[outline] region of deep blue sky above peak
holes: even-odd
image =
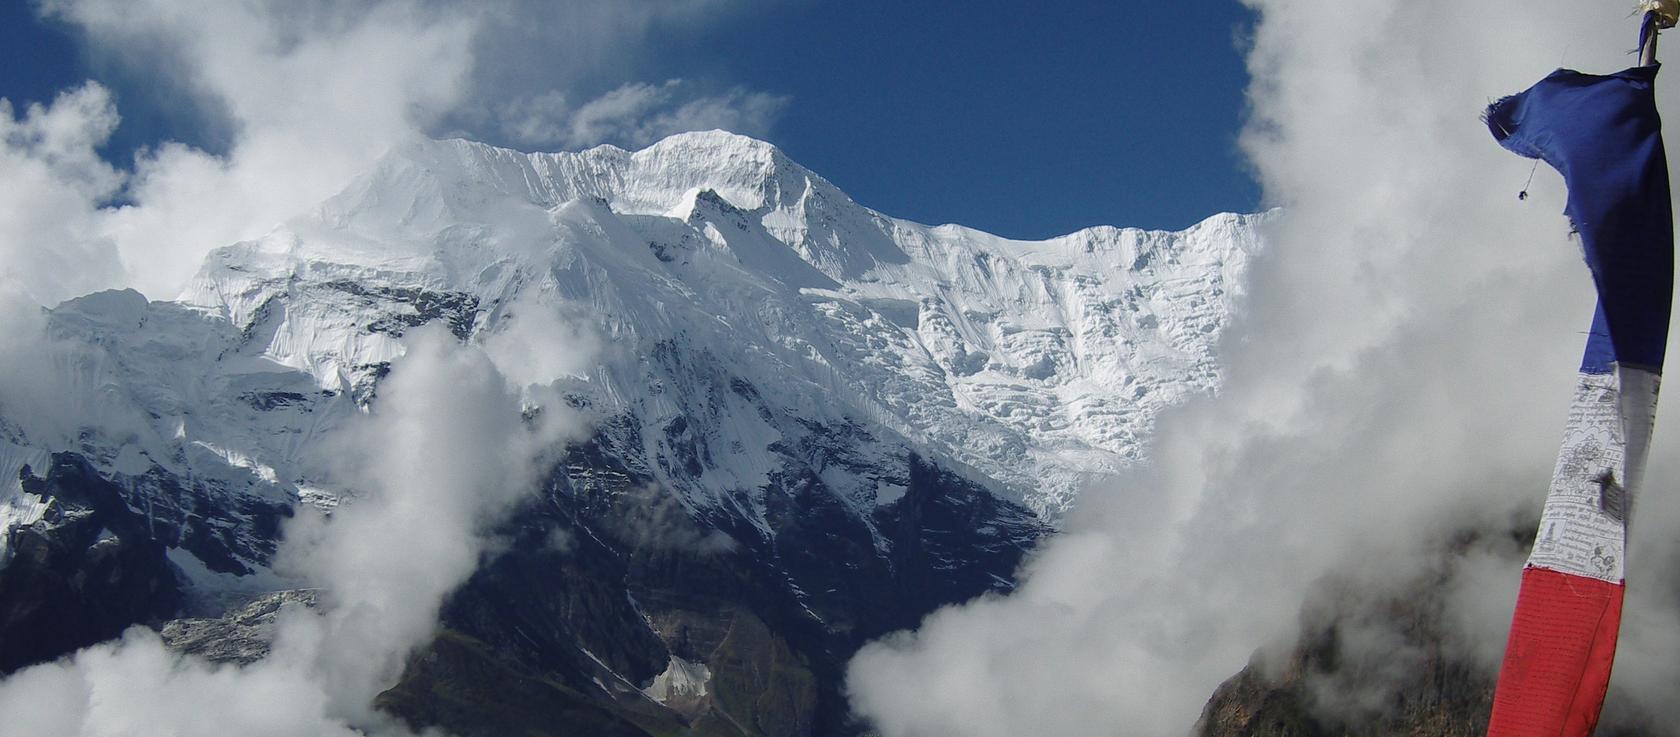
[[[797,160],[829,178],[860,201],[896,216],[932,223],[957,222],[1010,236],[1044,237],[1099,223],[1179,229],[1217,211],[1256,209],[1259,195],[1237,148],[1248,80],[1239,44],[1252,18],[1235,2],[1026,3],[1003,1],[910,3],[866,0],[814,3],[762,13],[674,49],[670,59],[708,58],[716,75],[793,97],[770,137]]]
[[[579,41],[533,26],[526,56],[484,54],[475,60],[481,107],[492,107],[500,84],[510,94],[532,92],[545,77],[557,80],[574,104],[630,83],[657,85],[673,79],[714,93],[745,89],[780,101],[748,134],[766,138],[865,204],[892,215],[933,224],[955,222],[1012,237],[1042,238],[1097,224],[1178,229],[1219,211],[1250,211],[1259,207],[1259,193],[1237,148],[1247,78],[1241,45],[1254,19],[1236,0],[1104,3],[1057,1],[892,2],[883,0],[718,0],[700,11],[653,19],[635,33],[616,37],[624,52],[591,51],[590,62],[560,61]],[[0,95],[18,103],[50,100],[57,91],[93,78],[111,88],[124,121],[105,151],[120,166],[138,148],[174,139],[216,152],[227,145],[228,126],[183,96],[180,81],[135,65],[135,54],[114,54],[89,44],[84,30],[60,19],[41,20],[30,2],[0,2]],[[595,141],[635,146],[639,140],[577,139],[546,145],[506,134],[469,110],[432,126],[433,135],[464,134],[524,150],[576,148]],[[588,33],[582,20],[571,31]]]

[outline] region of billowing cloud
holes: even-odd
[[[1628,65],[1635,20],[1601,4],[1546,0],[1512,12],[1509,3],[1250,0],[1259,16],[1250,53],[1252,117],[1242,142],[1271,203],[1285,208],[1270,224],[1268,253],[1254,266],[1242,318],[1220,346],[1226,381],[1220,394],[1163,414],[1147,468],[1088,491],[1062,534],[1028,563],[1020,590],[939,611],[918,628],[868,646],[851,664],[849,684],[856,707],[888,737],[1185,733],[1216,686],[1261,650],[1292,646],[1304,605],[1330,606],[1325,590],[1395,595],[1424,573],[1444,573],[1449,645],[1491,674],[1502,650],[1523,555],[1517,545],[1483,542],[1441,572],[1441,553],[1461,530],[1502,531],[1535,517],[1551,470],[1593,301],[1588,275],[1567,235],[1561,180],[1542,166],[1526,201],[1518,201],[1531,165],[1495,146],[1476,115],[1493,97],[1519,91],[1561,63],[1607,72]],[[1628,623],[1614,692],[1632,705],[1609,719],[1648,714],[1675,724],[1672,684],[1680,680],[1670,649],[1680,633],[1674,567],[1680,503],[1671,492],[1680,432],[1660,420],[1653,466],[1634,531]],[[1381,684],[1412,665],[1390,621],[1357,617],[1340,634],[1344,665]],[[1318,706],[1351,715],[1369,706],[1366,693],[1335,690],[1331,681]]]
[[[572,314],[572,308],[559,304],[546,304],[536,297],[522,295],[507,307],[489,333],[481,334],[478,340],[482,349],[505,375],[520,387],[547,386],[560,377],[588,375],[601,348],[601,340],[583,314]]]
[[[118,641],[89,648],[63,660],[26,669],[0,683],[0,703],[10,730],[42,737],[87,737],[122,734],[317,736],[363,734],[406,736],[410,731],[371,709],[374,696],[397,681],[406,657],[431,637],[444,596],[465,581],[491,546],[490,529],[532,490],[545,458],[581,429],[579,418],[561,405],[532,412],[529,394],[510,382],[490,357],[475,347],[458,345],[445,328],[432,326],[410,333],[407,354],[395,364],[370,415],[349,431],[344,462],[361,493],[326,518],[302,510],[287,528],[278,567],[323,590],[321,610],[283,609],[270,655],[248,666],[218,665],[168,651],[154,632],[136,627]]]
[[[0,112],[0,189],[20,194],[0,203],[0,263],[9,277],[29,282],[30,295],[47,304],[97,288],[133,286],[153,298],[172,299],[210,249],[257,237],[328,198],[392,146],[411,136],[457,134],[526,146],[577,148],[608,141],[636,147],[678,131],[717,127],[763,136],[786,99],[741,89],[714,90],[682,80],[650,85],[622,78],[659,29],[712,22],[758,0],[706,0],[509,2],[483,7],[419,0],[213,2],[206,0],[40,0],[42,13],[72,27],[101,66],[121,70],[133,93],[194,122],[193,140],[209,142],[202,148],[169,140],[138,152],[134,161],[102,161],[100,150],[120,118],[104,86],[91,82],[46,107]]]
[[[700,94],[684,80],[668,80],[662,84],[628,83],[573,109],[562,94],[551,92],[510,102],[498,108],[504,133],[518,143],[529,146],[580,148],[601,143],[609,143],[637,149],[676,133],[700,130],[722,129],[741,134],[763,137],[788,103],[790,98],[737,88],[718,94]]]
[[[80,241],[113,245],[120,262],[105,258],[88,264],[110,286],[135,286],[155,298],[171,298],[209,249],[257,236],[328,197],[394,143],[457,101],[472,62],[470,41],[477,26],[473,18],[397,0],[372,4],[191,2],[187,0],[56,0],[42,5],[45,12],[80,29],[93,53],[111,56],[140,75],[172,81],[162,87],[187,93],[180,103],[214,111],[232,135],[226,151],[216,154],[171,141],[139,153],[118,206],[103,207],[116,184],[107,178],[101,191],[81,191],[80,212],[62,222],[91,234]],[[33,228],[3,247],[6,251],[60,251],[51,231]],[[76,158],[96,160],[103,135],[75,138]],[[14,172],[0,170],[9,188],[49,193],[54,187],[26,181],[13,188]],[[89,131],[108,133],[115,111],[89,118]],[[111,273],[126,275],[114,284]]]
[[[0,180],[7,195],[0,199],[0,279],[40,303],[49,304],[122,282],[114,243],[93,225],[96,208],[120,190],[124,176],[98,156],[97,149],[107,141],[118,124],[118,115],[106,88],[91,82],[61,94],[48,105],[33,105],[19,112],[7,101],[0,98]]]

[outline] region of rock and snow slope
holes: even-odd
[[[98,395],[87,433],[35,440],[16,422],[1,424],[6,477],[47,451],[82,450],[111,474],[141,478],[154,466],[267,502],[299,497],[328,504],[338,492],[316,441],[370,395],[409,326],[441,318],[462,338],[541,343],[556,328],[570,345],[593,340],[605,349],[593,365],[533,357],[534,382],[557,379],[604,415],[635,415],[664,482],[698,508],[726,504],[761,518],[754,490],[819,426],[856,428],[858,463],[824,470],[824,480],[860,510],[893,501],[902,484],[869,472],[868,455],[913,452],[937,459],[1052,520],[1070,505],[1084,480],[1134,463],[1158,409],[1218,383],[1211,347],[1229,315],[1247,261],[1259,246],[1255,216],[1217,215],[1180,234],[1100,227],[1041,242],[1012,241],[954,225],[932,227],[896,220],[862,206],[767,143],[722,132],[680,134],[633,154],[607,145],[579,153],[526,154],[465,141],[417,141],[397,149],[332,200],[261,239],[217,250],[176,303],[146,303],[135,293],[109,293],[73,300],[51,313],[52,333],[75,347],[59,360],[75,391]],[[12,489],[4,520],[27,520],[36,505]]]
[[[724,734],[847,734],[841,682],[844,661],[863,641],[912,624],[940,605],[1010,588],[1017,563],[1088,481],[1136,462],[1159,409],[1219,383],[1211,349],[1230,316],[1263,216],[1217,215],[1179,234],[1099,227],[1040,242],[1011,241],[957,226],[924,226],[873,212],[762,141],[716,132],[678,135],[636,153],[605,146],[578,153],[525,154],[464,141],[415,141],[397,149],[335,197],[259,239],[216,250],[176,302],[111,291],[68,301],[42,316],[47,340],[35,362],[54,380],[40,396],[0,396],[0,567],[0,591],[66,577],[106,582],[133,606],[98,609],[85,630],[0,670],[111,636],[128,624],[187,614],[215,617],[256,592],[313,585],[276,578],[268,569],[284,519],[298,503],[328,508],[353,495],[335,437],[375,397],[407,330],[437,321],[590,417],[595,434],[573,447],[503,534],[511,543],[447,603],[430,665],[407,674],[384,706],[417,722],[465,730],[500,708],[495,687],[447,724],[427,689],[460,689],[459,675],[492,662],[516,684],[564,683],[532,699],[582,709],[635,735],[647,714]],[[65,589],[48,608],[0,606],[0,648],[30,639],[109,595]]]
[[[263,239],[216,252],[180,301],[224,317],[245,337],[242,352],[313,376],[316,389],[360,396],[400,348],[393,336],[424,319],[446,318],[462,337],[494,335],[533,314],[582,324],[609,350],[569,387],[605,409],[634,412],[646,429],[662,429],[680,418],[694,425],[657,455],[697,458],[698,467],[666,479],[700,504],[748,497],[778,461],[764,449],[798,439],[799,429],[764,417],[739,391],[696,397],[694,386],[746,382],[768,406],[789,409],[806,423],[863,425],[873,436],[906,438],[916,450],[969,470],[1004,495],[1052,518],[1070,505],[1083,479],[1133,463],[1158,409],[1217,383],[1211,346],[1227,319],[1246,262],[1258,245],[1253,217],[1220,214],[1180,234],[1097,227],[1043,242],[1011,241],[957,226],[930,227],[888,218],[857,203],[765,142],[713,131],[676,136],[636,153],[605,146],[580,153],[524,154],[463,141],[417,142],[394,152],[337,197]],[[859,506],[892,500],[890,479],[831,478]]]

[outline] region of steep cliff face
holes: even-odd
[[[149,531],[145,519],[125,506],[121,488],[98,476],[86,462],[70,454],[55,455],[40,478],[30,469],[23,470],[23,488],[42,503],[39,519],[6,532],[6,543],[13,556],[0,574],[0,674],[118,636],[131,623],[158,623],[176,614],[183,605],[181,586],[162,545]]]
[[[432,323],[507,360],[511,380],[560,395],[589,425],[498,537],[499,547],[443,608],[440,634],[380,703],[417,725],[443,725],[458,734],[538,734],[556,722],[590,734],[836,735],[852,731],[839,683],[843,663],[867,639],[914,624],[939,605],[1011,588],[1016,566],[1088,480],[1135,463],[1157,410],[1218,383],[1211,347],[1228,320],[1262,217],[1220,215],[1179,234],[1100,227],[1041,242],[1012,241],[956,226],[927,227],[874,213],[763,142],[716,132],[676,136],[642,151],[524,154],[463,141],[419,141],[396,150],[334,198],[260,239],[215,251],[178,301],[150,301],[133,291],[92,294],[49,310],[43,360],[60,376],[64,410],[49,423],[0,397],[0,471],[22,482],[0,490],[0,590],[25,592],[0,624],[5,669],[56,656],[137,623],[161,625],[177,647],[224,660],[258,657],[276,593],[314,585],[276,572],[273,558],[286,521],[301,505],[328,512],[357,498],[339,448],[343,430],[374,403],[409,330]],[[74,636],[27,651],[21,644],[48,625],[20,605],[45,571],[96,571],[104,583],[52,593],[55,611],[124,604],[54,626]]]

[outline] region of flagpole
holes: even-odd
[[[1661,30],[1672,28],[1680,21],[1680,0],[1646,0],[1640,6],[1646,11],[1643,16],[1640,43],[1640,66],[1652,66],[1656,64],[1656,53],[1658,37]]]

